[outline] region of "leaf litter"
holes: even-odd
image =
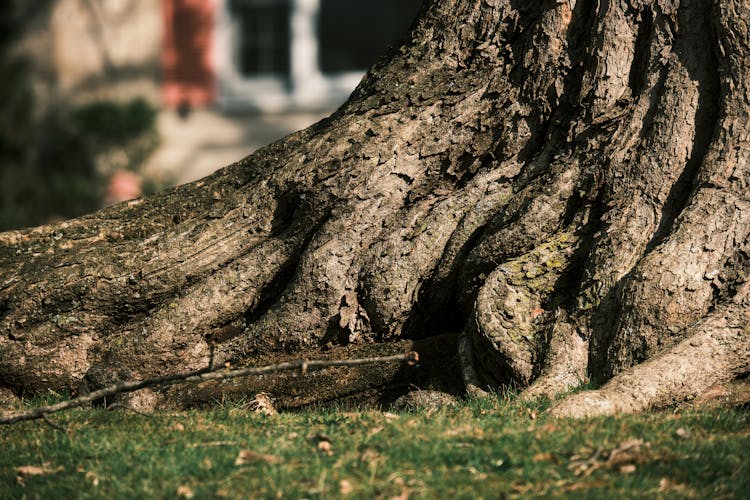
[[[624,474],[634,473],[637,465],[651,461],[652,457],[649,451],[650,444],[640,439],[630,439],[621,442],[613,449],[607,449],[599,447],[592,451],[588,450],[571,456],[568,467],[575,475],[585,477],[597,470],[604,468],[614,469]]]

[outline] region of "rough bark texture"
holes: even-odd
[[[606,383],[597,390],[566,397],[552,409],[562,416],[637,411],[682,400],[750,371],[750,201],[748,195],[750,164],[750,4],[743,0],[621,0],[595,1],[444,0],[428,2],[408,41],[371,70],[347,103],[330,118],[269,146],[203,180],[73,221],[0,235],[0,384],[18,393],[55,389],[97,388],[114,380],[202,368],[214,343],[218,359],[246,365],[321,353],[336,357],[423,348],[422,358],[438,360],[421,371],[393,369],[333,372],[311,381],[293,377],[194,388],[151,395],[154,401],[194,402],[227,393],[242,394],[263,386],[288,405],[376,390],[416,377],[461,381],[474,393],[508,383],[527,387],[525,397],[554,396],[592,377]]]

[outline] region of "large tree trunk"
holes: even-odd
[[[628,0],[590,1],[443,0],[428,3],[405,45],[371,70],[346,104],[330,118],[267,147],[201,181],[60,224],[0,234],[0,383],[18,393],[99,386],[110,381],[204,367],[215,344],[217,360],[245,364],[305,356],[344,356],[406,349],[416,343],[437,376],[462,381],[474,393],[509,383],[527,387],[524,396],[556,395],[592,378],[608,382],[599,389],[565,398],[553,411],[565,415],[636,411],[689,398],[712,385],[750,372],[750,201],[748,195],[750,164],[750,4],[744,0]],[[156,398],[181,403],[266,387],[287,405],[383,388],[419,373],[387,367],[376,370],[334,371],[309,379],[286,377],[165,392]]]

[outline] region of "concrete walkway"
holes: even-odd
[[[157,127],[161,137],[161,144],[155,153],[144,164],[143,173],[156,179],[176,184],[180,184],[199,179],[246,156],[255,150],[293,132],[309,126],[330,114],[333,110],[325,112],[269,115],[225,115],[216,110],[206,109],[195,109],[183,120],[174,110],[163,110],[157,118]]]

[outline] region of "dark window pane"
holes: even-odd
[[[290,9],[289,2],[280,0],[275,1],[263,0],[236,0],[231,3],[232,12],[239,22],[238,44],[239,68],[242,74],[246,76],[287,76],[290,68]]]
[[[405,36],[408,30],[419,11],[422,0],[321,0],[321,7],[319,19],[320,61],[321,71],[328,73],[367,69],[384,53],[387,47]]]

